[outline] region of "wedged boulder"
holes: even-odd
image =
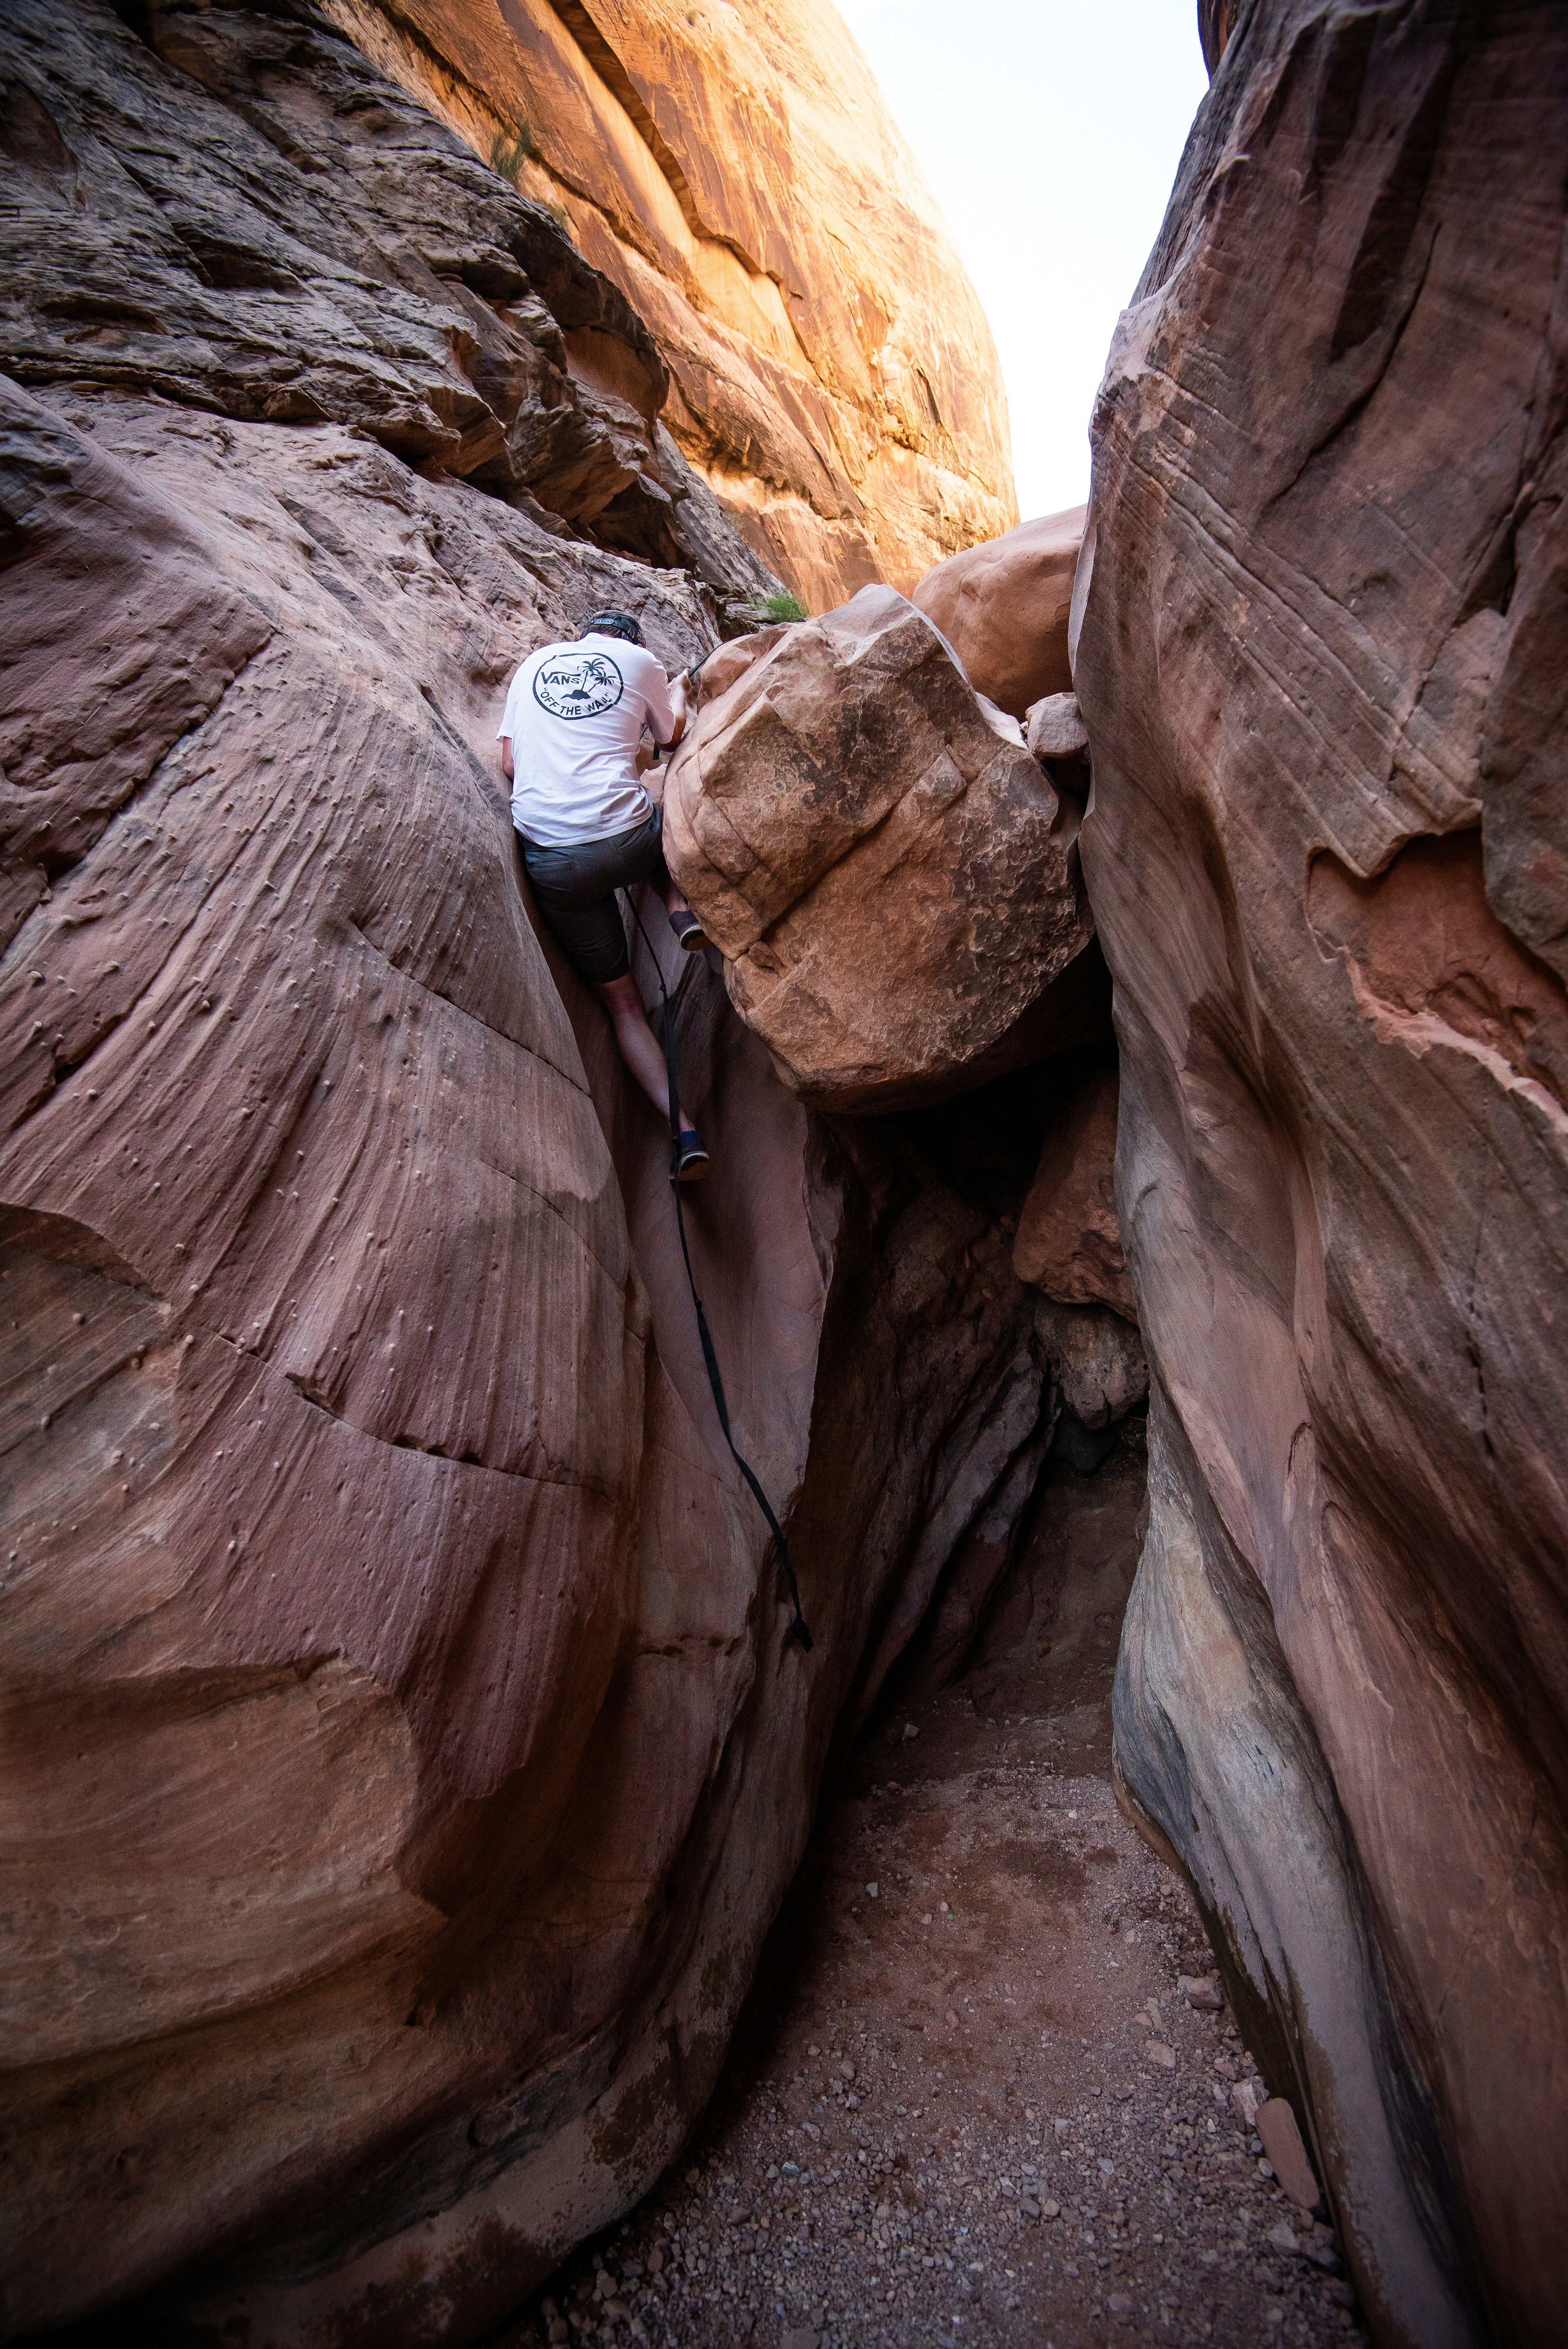
[[[1155,252],[1119,334],[1099,399],[1076,680],[1095,751],[1084,864],[1115,988],[1122,1053],[1119,1202],[1151,1368],[1151,1526],[1129,1619],[1115,1703],[1122,1773],[1200,1887],[1246,2038],[1300,2121],[1377,2339],[1424,2344],[1558,2339],[1568,2274],[1568,1007],[1558,960],[1568,909],[1563,877],[1565,409],[1546,355],[1561,348],[1568,17],[1543,0],[1500,14],[1261,1],[1207,10],[1218,67]]]
[[[1026,743],[1031,753],[1040,759],[1080,759],[1089,746],[1077,696],[1068,691],[1044,696],[1028,709],[1026,719]]]
[[[1021,523],[1000,536],[963,550],[929,570],[911,592],[913,600],[939,627],[957,655],[975,688],[1020,720],[1040,698],[1068,693],[1073,685],[1068,638],[1073,585],[1087,510],[1081,507]]]
[[[1123,1253],[1115,1199],[1115,1169],[1119,1084],[1115,1069],[1101,1069],[1085,1078],[1053,1121],[1043,1143],[1036,1174],[1020,1215],[1013,1257],[1016,1276],[1065,1305],[1107,1305],[1128,1319],[1136,1320],[1136,1303]]]
[[[1005,719],[993,725],[924,616],[890,588],[866,588],[840,611],[786,628],[703,707],[670,766],[665,793],[666,850],[675,871],[726,960],[729,997],[802,1101],[841,1112],[910,1105],[1006,1065],[1012,1039],[1020,1061],[1080,1040],[1092,1010],[1080,989],[1066,985],[1054,1037],[1051,990],[1083,954],[1092,935],[1074,846],[1078,811],[1058,796]],[[746,647],[726,648],[732,673]]]

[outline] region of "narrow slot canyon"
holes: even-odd
[[[831,2341],[1088,2344],[1140,2317],[1171,2343],[1364,2340],[1333,2227],[1280,2183],[1254,2123],[1268,2087],[1227,2001],[1202,1917],[1181,1876],[1118,1808],[1112,1755],[1112,1690],[1125,1611],[1148,1522],[1146,1377],[1133,1344],[1109,1351],[1099,1309],[1034,1294],[1047,1446],[1021,1496],[1006,1484],[950,1561],[914,1638],[838,1769],[767,1943],[704,2122],[646,2201],[579,2251],[495,2338],[494,2349],[590,2339],[608,2326],[663,2345],[778,2338],[790,2349]],[[1038,1269],[1041,1237],[1026,1211],[1042,1162],[1059,1218],[1066,1193],[1077,1209],[1078,1284],[1118,1278],[1103,1251],[1109,1166],[1075,1194],[1061,1175],[1116,1080],[1109,1038],[893,1122],[921,1158],[923,1188],[952,1190]]]
[[[1358,2339],[1351,2290],[1328,2237],[1280,2188],[1234,2098],[1256,2067],[1222,2000],[1202,1921],[1181,1885],[1118,1813],[1111,1780],[1110,1686],[1126,1596],[1136,1564],[1145,1481],[1142,1423],[1132,1413],[1096,1470],[1048,1461],[991,1619],[954,1682],[880,1721],[826,1807],[769,1942],[704,2127],[647,2202],[571,2261],[497,2344],[580,2337],[584,2321],[638,2322],[652,2343],[843,2337],[868,2342],[1088,2343],[1141,2315],[1172,2342]]]
[[[1547,0],[1183,0],[1198,106],[1085,412],[1087,503],[1019,516],[1002,355],[917,151],[833,0],[3,0],[0,365],[0,1721],[1,2341],[47,2349],[1548,2349],[1562,2337],[1568,2193],[1568,18]]]

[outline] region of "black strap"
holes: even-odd
[[[787,1582],[794,1617],[789,1629],[804,1651],[810,1651],[814,1643],[803,1615],[797,1578],[786,1537],[755,1473],[735,1444],[717,1358],[696,1282],[688,1247],[679,1174],[680,1139],[676,1034],[673,1007],[657,955],[649,940],[635,903],[628,890],[627,900],[657,977],[662,999],[663,1040],[668,1087],[672,1154],[671,1175],[681,1248],[706,1367],[717,1416],[728,1448],[768,1523]]]

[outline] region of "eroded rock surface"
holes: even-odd
[[[814,609],[830,607],[874,579],[908,588],[941,556],[1006,529],[1016,517],[1005,400],[990,329],[939,211],[860,50],[830,0],[778,0],[766,11],[700,8],[665,0],[328,0],[332,19],[525,191],[559,212],[583,254],[624,292],[651,329],[673,375],[668,432],[758,554]]]
[[[1008,532],[951,555],[926,574],[911,592],[913,600],[939,627],[958,656],[976,689],[1019,719],[1042,698],[1068,694],[1073,682],[1067,642],[1074,578],[1086,511],[1080,507],[1019,523]]]
[[[66,380],[148,392],[241,420],[339,424],[367,436],[408,463],[471,480],[562,534],[697,572],[719,602],[748,608],[779,584],[742,544],[660,423],[670,379],[649,326],[539,203],[523,198],[303,5],[267,11],[148,6],[129,24],[19,0],[7,9],[8,85],[0,138],[10,197],[7,302],[0,322],[0,365],[35,389]]]
[[[1564,415],[1561,353],[1568,27],[1559,8],[1384,10],[1267,0],[1205,12],[1218,67],[1154,255],[1120,330],[1097,410],[1091,565],[1074,667],[1096,761],[1084,865],[1116,986],[1122,1054],[1119,1206],[1152,1370],[1151,1530],[1128,1618],[1116,1715],[1126,1780],[1191,1869],[1222,1943],[1247,2034],[1289,2096],[1337,2212],[1377,2337],[1391,2343],[1551,2342],[1561,2333],[1568,2177],[1568,1634],[1564,1601],[1564,1039],[1562,886]]]
[[[693,1099],[718,1163],[691,1238],[739,1439],[789,1520],[817,1647],[792,1646],[760,1522],[720,1443],[678,1268],[658,1120],[625,1086],[601,1016],[534,934],[494,766],[494,725],[511,666],[600,602],[630,605],[672,667],[714,647],[717,589],[573,537],[509,480],[499,496],[448,462],[471,428],[515,463],[517,419],[462,388],[477,346],[518,356],[506,283],[465,303],[333,258],[363,167],[385,224],[469,191],[514,266],[525,209],[346,47],[282,10],[148,18],[150,41],[88,5],[62,20],[16,11],[4,119],[26,173],[4,423],[6,925],[1,971],[6,1514],[1,1688],[6,1742],[6,2326],[14,2337],[88,2316],[164,2344],[239,2325],[254,2349],[481,2339],[562,2254],[659,2174],[707,2095],[765,1930],[802,1846],[834,1723],[861,1717],[952,1550],[1003,1508],[1041,1443],[1043,1368],[1001,1229],[893,1133],[849,1146],[791,1098],[704,966],[685,966],[678,1012]],[[624,352],[644,349],[616,295],[564,253],[565,294],[601,302]],[[299,359],[320,412],[271,401]]]
[[[1093,933],[1078,876],[1076,803],[1060,799],[1005,718],[991,723],[925,617],[890,588],[866,588],[841,611],[782,630],[752,659],[744,642],[725,648],[696,721],[671,762],[665,800],[667,854],[725,960],[729,997],[802,1101],[839,1111],[902,1106],[1087,1039],[1100,1011],[1099,995],[1079,968]]]
[[[479,762],[511,660],[562,625],[562,586],[628,595],[612,557],[562,576],[554,541],[470,489],[429,486],[335,427],[289,433],[95,393],[65,414],[16,399],[8,424],[34,503],[10,586],[32,632],[34,739],[74,693],[109,736],[140,710],[141,676],[101,682],[134,610],[210,613],[203,712],[111,810],[54,788],[76,831],[5,957],[7,1285],[15,1332],[8,1451],[6,1699],[16,1880],[7,1995],[14,2322],[25,2329],[106,2303],[259,2236],[268,2255],[242,2286],[254,2339],[404,2339],[438,2300],[453,2339],[469,2338],[659,2168],[707,2091],[751,1959],[810,1816],[808,1784],[892,1588],[935,1574],[1037,1423],[1042,1392],[999,1236],[919,1176],[840,1172],[704,973],[687,980],[694,1098],[722,1164],[693,1242],[743,1442],[793,1518],[817,1660],[788,1651],[757,1524],[719,1447],[675,1264],[657,1122],[619,1090],[595,1010],[582,1011],[619,1182]],[[820,1333],[837,1313],[840,1362],[897,1337],[902,1384],[827,1407]],[[79,637],[49,577],[129,569],[135,596]],[[973,1285],[990,1330],[957,1392],[948,1316]],[[701,642],[673,593],[647,611],[670,658]],[[930,1268],[924,1304],[872,1270],[884,1248]],[[204,2309],[232,2310],[240,2282],[205,2286]],[[813,1408],[839,1435],[812,1456]]]

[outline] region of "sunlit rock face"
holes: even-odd
[[[558,212],[583,255],[626,295],[655,337],[672,377],[666,430],[765,562],[815,611],[831,607],[873,580],[907,589],[941,558],[1016,521],[1005,398],[990,329],[938,209],[868,67],[831,0],[777,0],[762,10],[655,0],[327,0],[331,18],[528,193]],[[600,370],[589,321],[567,344],[587,381]],[[620,388],[614,353],[605,388]]]
[[[1086,512],[1081,507],[1020,523],[999,537],[960,552],[933,568],[913,590],[913,599],[940,628],[976,688],[1020,720],[1042,698],[1068,694],[1072,682],[1068,641],[1073,585]]]
[[[1561,2334],[1568,2178],[1568,1925],[1564,1179],[1568,1159],[1563,704],[1568,673],[1563,494],[1568,477],[1560,353],[1568,28],[1560,9],[1381,11],[1267,1],[1209,14],[1215,47],[1236,16],[1153,257],[1119,331],[1099,399],[1075,678],[1095,763],[1082,854],[1116,992],[1120,1050],[1119,1216],[1153,1376],[1150,1528],[1116,1692],[1120,1768],[1209,1902],[1250,2037],[1288,2088],[1344,2230],[1362,2301],[1387,2342],[1552,2341]]]
[[[865,589],[840,611],[724,648],[696,721],[671,762],[664,805],[671,865],[724,957],[729,997],[801,1100],[838,1112],[903,1107],[936,1098],[988,1072],[1077,1042],[1099,1014],[1099,995],[1082,974],[1092,933],[1078,870],[1076,804],[1058,796],[1012,721],[985,710],[930,623],[891,589]]]
[[[679,1264],[660,1122],[624,1081],[601,1013],[533,927],[495,765],[494,727],[514,663],[604,603],[631,606],[672,669],[715,647],[728,598],[766,574],[711,503],[696,544],[665,475],[636,471],[624,416],[558,362],[586,316],[632,374],[658,352],[614,286],[345,40],[287,11],[132,12],[10,10],[4,128],[15,212],[4,390],[0,1254],[7,1321],[4,1613],[5,2328],[23,2336],[98,2313],[113,2337],[376,2347],[484,2339],[567,2250],[647,2189],[707,2101],[761,1940],[801,1849],[835,1728],[861,1719],[971,1526],[1010,1524],[1047,1439],[1042,1359],[1003,1233],[895,1131],[836,1133],[798,1103],[706,966],[666,952],[689,1097],[717,1164],[689,1230],[738,1436],[790,1527],[815,1647],[795,1644],[763,1526],[721,1440]],[[676,534],[618,552],[621,527]]]

